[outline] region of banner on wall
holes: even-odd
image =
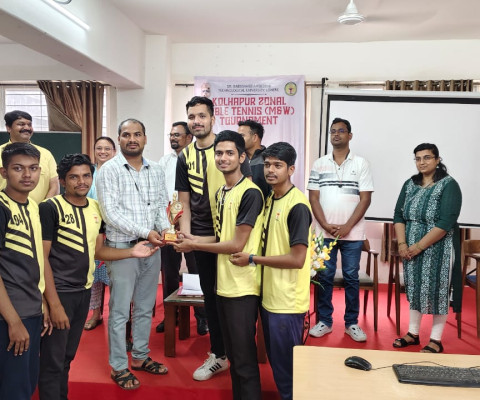
[[[195,95],[208,97],[212,100],[216,119],[213,132],[217,133],[226,129],[238,131],[238,122],[249,119],[254,120],[262,124],[265,130],[262,145],[267,146],[276,142],[282,141],[290,143],[297,152],[296,170],[291,180],[300,190],[304,191],[305,173],[304,159],[305,149],[305,109],[304,76],[247,77],[217,77],[197,76],[194,81]]]

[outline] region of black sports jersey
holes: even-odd
[[[216,167],[214,157],[214,149],[213,145],[203,149],[198,149],[195,141],[183,149],[177,160],[175,191],[190,192],[191,226],[191,233],[196,235],[205,236],[214,236],[214,219],[216,214],[215,203],[215,194],[220,187],[225,184],[225,179],[223,175]],[[248,162],[244,162],[241,166],[241,171],[244,176],[251,176],[251,170]]]
[[[87,205],[82,207],[73,205],[66,200],[63,195],[58,195],[39,204],[42,226],[43,240],[52,241],[49,259],[53,274],[57,292],[69,292],[78,291],[90,288],[93,282],[93,273],[95,269],[94,255],[97,236],[101,232],[102,220],[97,201],[92,199],[87,199]]]
[[[36,203],[30,199],[24,205],[9,198],[3,190],[0,194],[0,274],[10,300],[20,318],[27,318],[42,315],[42,294],[45,288],[44,275],[44,262],[41,230],[38,207]]]

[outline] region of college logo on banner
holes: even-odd
[[[250,77],[212,77],[200,76],[195,78],[195,95],[208,97],[213,101],[216,120],[213,132],[217,133],[226,129],[237,131],[239,121],[250,119],[261,123],[266,130],[261,144],[267,146],[270,144],[281,141],[290,143],[297,150],[296,170],[292,179],[295,185],[300,189],[304,189],[305,170],[304,161],[305,135],[305,109],[304,76]]]

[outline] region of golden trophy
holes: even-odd
[[[177,193],[174,193],[172,201],[168,205],[166,210],[168,219],[171,225],[169,229],[165,233],[164,238],[164,242],[174,242],[177,240],[178,236],[176,232],[175,226],[178,221],[183,213],[183,207],[182,203],[177,200]]]

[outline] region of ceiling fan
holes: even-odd
[[[337,21],[340,23],[348,25],[354,25],[363,22],[365,19],[365,17],[359,13],[356,6],[354,2],[354,0],[350,0],[343,14],[338,17]]]

